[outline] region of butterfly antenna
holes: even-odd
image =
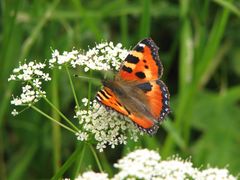
[[[96,78],[84,76],[78,75],[75,74],[74,76],[75,78],[79,78],[89,80],[101,82],[101,80]]]

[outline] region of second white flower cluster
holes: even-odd
[[[166,160],[162,160],[160,155],[155,151],[150,150],[146,149],[141,149],[130,153],[125,157],[119,160],[114,166],[119,169],[119,173],[115,174],[113,178],[109,178],[107,173],[98,173],[91,171],[86,172],[78,176],[75,180],[95,180],[96,178],[99,180],[133,180],[137,179],[148,180],[183,180],[187,179],[202,180],[237,180],[237,178],[230,174],[228,170],[226,169],[210,168],[202,170],[198,168],[193,167],[193,164],[189,160],[185,161],[178,157],[173,157]]]

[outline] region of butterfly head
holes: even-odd
[[[103,80],[101,81],[103,86],[106,87],[111,88],[109,89],[113,89],[110,87],[112,87],[114,83],[113,80]]]
[[[115,93],[116,96],[121,97],[126,94],[123,92],[125,88],[124,87],[124,86],[121,81],[111,80],[103,80],[102,83],[105,88],[109,88],[113,93]]]

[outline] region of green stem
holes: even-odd
[[[78,132],[76,131],[75,131],[72,129],[61,123],[50,116],[48,115],[38,108],[36,106],[32,105],[31,108],[32,108],[47,118],[61,126],[66,129],[74,133]]]
[[[64,115],[57,107],[56,109],[56,106],[49,101],[45,96],[42,96],[47,103],[55,110],[56,110],[57,114],[58,112],[60,116],[65,120],[66,120],[69,125],[71,125],[78,133],[79,129]]]
[[[101,80],[97,78],[89,77],[78,75],[74,75],[74,77],[84,79],[90,81],[88,80],[92,81],[96,81],[100,83],[101,83]]]
[[[61,161],[61,127],[54,123],[52,123],[52,141],[53,149],[52,147],[53,153],[53,163],[54,173],[56,173],[60,167]],[[59,88],[58,77],[58,73],[55,68],[53,71],[53,72],[51,88],[52,92],[51,100],[56,107],[59,108],[59,94],[58,90]],[[51,117],[52,117],[59,122],[61,120],[60,116],[57,112],[52,109],[52,113]]]
[[[90,103],[92,88],[92,82],[89,82],[88,91],[88,112],[90,107]],[[92,77],[92,70],[90,70],[90,77]]]
[[[103,170],[98,157],[97,156],[96,152],[91,144],[88,143],[89,146],[92,152],[97,163],[98,167],[101,173],[102,171],[103,173]]]
[[[95,151],[92,145],[88,143],[89,146],[92,152],[97,163],[98,167],[101,173],[102,171],[103,173],[103,170],[99,160]],[[88,111],[90,107],[90,102],[89,104],[90,101],[92,89],[92,84],[93,83],[89,82],[88,93],[88,101],[89,99],[88,104]],[[90,78],[92,75],[92,71],[90,71]]]
[[[77,106],[77,110],[79,110],[79,106],[80,108],[78,101],[75,90],[72,80],[71,76],[69,72],[69,70],[66,64],[65,67],[65,68],[67,72],[70,83],[71,88],[73,93],[75,102]]]
[[[41,96],[57,113],[65,120],[66,120],[69,125],[70,125],[78,132],[79,130],[66,116],[52,103],[46,98],[44,94],[42,94],[42,93],[38,88],[34,86],[32,81],[28,81]]]

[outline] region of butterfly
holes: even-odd
[[[159,128],[158,124],[163,121],[165,117],[170,111],[169,101],[170,95],[167,86],[160,79],[162,75],[163,71],[163,67],[158,55],[158,48],[154,42],[151,38],[146,38],[139,42],[127,56],[123,62],[118,73],[115,76],[113,80],[107,80],[103,81],[103,88],[97,93],[96,97],[97,101],[109,108],[110,108],[126,116],[141,130],[149,134],[155,134]]]

